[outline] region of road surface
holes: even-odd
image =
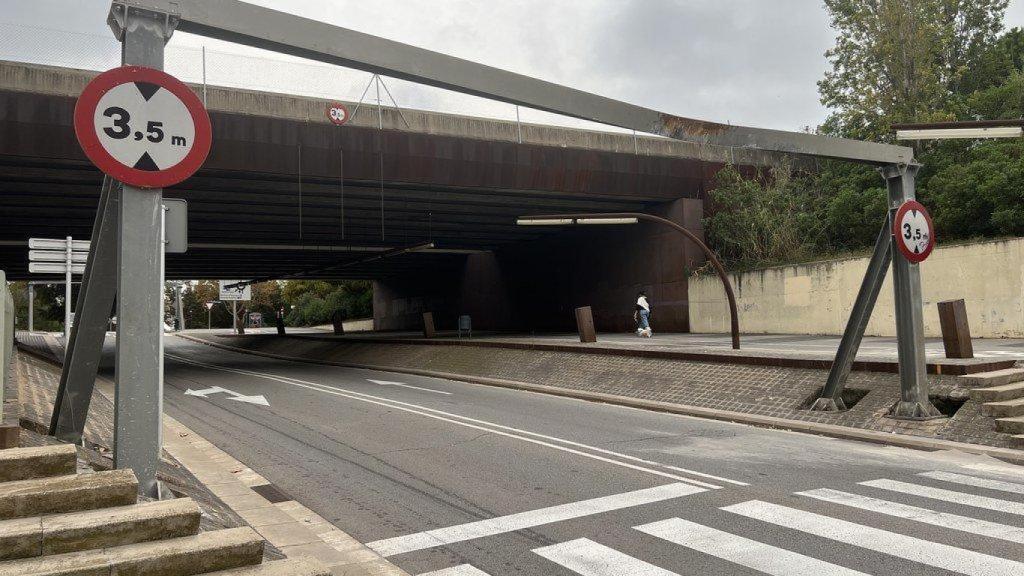
[[[640,576],[766,574],[815,576],[865,574],[975,574],[988,576],[1024,574],[1024,469],[983,457],[892,448],[430,378],[289,362],[230,352],[174,337],[166,338],[166,411],[268,479],[286,493],[414,575],[451,576]]]

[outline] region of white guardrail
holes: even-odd
[[[15,324],[15,307],[12,295],[8,286],[5,273],[0,270],[0,346],[2,346],[2,353],[0,353],[0,419],[2,419],[3,413],[4,387],[10,374],[12,364]]]

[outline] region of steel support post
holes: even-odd
[[[28,300],[28,316],[27,320],[29,333],[34,332],[34,301],[35,297],[34,290],[34,285],[30,283],[27,287],[28,292],[27,296]]]
[[[840,411],[848,409],[842,399],[842,393],[882,286],[885,280],[892,256],[892,237],[890,215],[887,214],[877,238],[873,253],[852,310],[821,396],[810,408],[816,411]]]
[[[889,415],[898,419],[922,420],[943,417],[929,400],[924,340],[922,291],[919,265],[895,254],[897,239],[892,238],[890,252],[894,253],[893,262],[893,279],[900,379],[901,385],[901,398],[893,407]],[[915,199],[915,179],[919,166],[912,164],[885,166],[881,171],[887,183],[889,199],[890,221],[894,216],[895,212],[904,201]]]
[[[125,185],[120,200],[120,217],[118,223],[118,336],[117,341],[114,463],[116,468],[132,468],[138,480],[140,492],[151,497],[160,497],[156,476],[161,448],[163,369],[163,261],[164,254],[162,189],[143,189]],[[111,25],[121,35],[124,64],[163,69],[165,43],[173,31],[173,22],[168,14],[142,10],[130,6],[114,5],[111,12]]]
[[[174,287],[176,314],[178,321],[178,329],[184,331],[185,327],[182,298],[182,284],[178,283]]]
[[[65,242],[65,297],[64,306],[65,310],[64,331],[64,337],[65,359],[67,358],[70,342],[72,306],[71,307],[72,285],[72,275],[73,265],[72,261],[73,255],[73,240],[71,236],[67,236]]]
[[[50,425],[49,434],[68,442],[79,443],[83,433],[102,351],[106,331],[116,292],[117,261],[116,256],[118,209],[121,185],[109,177],[104,179],[91,237],[90,250],[77,301],[77,318],[72,329]]]

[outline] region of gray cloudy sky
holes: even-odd
[[[254,3],[424,47],[680,115],[782,129],[798,129],[820,123],[826,113],[818,102],[816,83],[828,65],[823,54],[835,38],[819,0],[375,0],[249,0]],[[116,48],[103,22],[110,0],[2,0],[5,9],[0,13],[0,57],[104,68],[108,59],[116,59]],[[279,59],[283,57],[178,33],[171,42],[177,50],[167,68],[192,81],[200,71],[197,46],[208,46],[209,82],[357,100],[368,80],[367,74],[285,64],[255,64],[256,60],[230,57],[226,52]],[[509,118],[516,113],[509,106],[393,81],[387,82],[400,105]],[[1006,26],[1024,26],[1024,0],[1012,0]],[[78,34],[38,33],[46,40],[26,41],[26,26],[40,26]],[[546,122],[558,120],[542,113],[523,111],[523,121]]]

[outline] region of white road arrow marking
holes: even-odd
[[[228,399],[243,402],[270,407],[269,403],[263,395],[257,395],[247,396],[219,386],[215,386],[210,388],[198,390],[194,390],[190,388],[185,391],[185,395],[195,396],[204,398],[212,394],[221,393],[225,393],[232,397]]]
[[[445,395],[451,395],[450,392],[443,391],[427,388],[410,385],[398,382],[380,380],[366,379],[370,382],[383,386],[397,386]]]

